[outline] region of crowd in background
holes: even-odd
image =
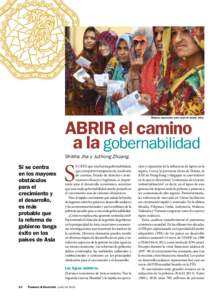
[[[125,96],[135,91],[139,91],[141,96],[139,102],[145,105],[148,109],[148,115],[204,115],[204,27],[160,27],[156,26],[152,28],[142,27],[138,28],[131,33],[123,34],[119,36],[113,31],[109,30],[100,32],[94,27],[88,27],[85,31],[83,37],[83,51],[77,56],[71,46],[69,39],[66,39],[66,61],[65,65],[66,79],[65,85],[66,107],[71,108],[65,112],[71,115],[121,115],[117,102],[123,97],[119,92],[115,93],[111,96],[107,95],[107,86],[96,86],[94,79],[94,74],[100,74],[107,73],[111,80],[125,81]],[[85,68],[89,76],[84,83],[79,82],[72,75],[81,68],[76,62],[77,58],[81,56],[92,62],[89,68]]]

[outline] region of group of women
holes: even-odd
[[[70,103],[71,110],[69,114],[76,115],[122,115],[116,102],[125,96],[137,90],[141,95],[139,102],[148,108],[147,114],[152,115],[204,115],[204,27],[155,27],[151,28],[137,28],[134,32],[124,34],[119,36],[114,32],[110,30],[99,32],[95,27],[89,27],[85,30],[83,38],[83,49],[77,57],[68,40],[66,42],[66,103]],[[94,74],[102,74],[107,73],[110,80],[120,80],[125,82],[125,90],[124,95],[119,92],[114,93],[112,96],[107,96],[107,86],[97,86],[94,80]],[[81,67],[76,63],[76,59],[81,56],[89,60],[91,64],[86,70],[90,76],[82,83],[76,80],[73,75]]]

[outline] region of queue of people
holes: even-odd
[[[100,32],[94,27],[88,27],[85,31],[83,37],[83,49],[77,57],[68,40],[66,43],[66,61],[65,65],[66,77],[66,97],[71,105],[71,115],[123,115],[117,102],[137,90],[140,94],[139,103],[147,107],[147,115],[204,115],[204,27],[160,27],[156,26],[152,28],[138,28],[131,33],[122,34],[120,37],[113,31],[109,30]],[[108,79],[114,82],[123,82],[124,90],[121,91],[117,90],[112,95],[108,93],[108,89],[107,84],[97,86],[94,74],[107,74]],[[83,82],[78,81],[73,75],[82,68],[85,70],[87,75]],[[91,64],[87,66],[81,66],[76,62],[79,57],[87,59]]]

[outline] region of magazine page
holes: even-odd
[[[189,0],[183,4],[178,1],[167,1],[151,2],[140,0],[136,2],[120,1],[105,2],[101,0],[89,1],[54,0],[36,1],[27,0],[11,1],[0,1],[1,134],[2,196],[1,233],[2,238],[1,257],[2,299],[127,299],[206,299],[223,297],[221,289],[222,268],[221,213],[222,209],[221,194],[222,147],[220,122],[222,107],[220,96],[222,61],[220,57],[222,42],[220,31],[221,5]]]

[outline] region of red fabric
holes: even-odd
[[[109,45],[111,51],[111,55],[115,55],[116,47],[116,43],[118,39],[118,35],[115,32],[111,31],[107,30],[109,31],[104,31],[100,33],[97,37],[97,41],[98,43],[100,42],[104,42],[108,45]]]
[[[141,77],[141,93],[150,95],[152,102],[156,102],[157,100],[157,84],[160,77],[160,64],[162,56],[162,52],[157,52],[144,66],[142,70]]]
[[[104,115],[104,111],[105,101],[106,99],[105,98],[101,96],[98,100],[96,104],[96,115]]]

